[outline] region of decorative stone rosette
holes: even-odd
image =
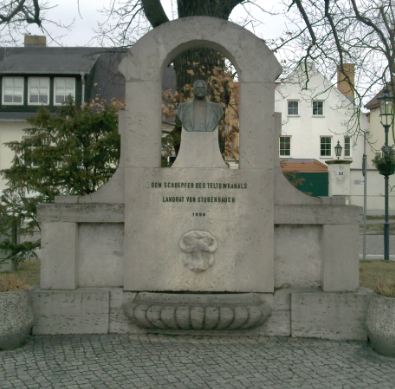
[[[195,272],[201,272],[206,270],[214,264],[214,254],[218,246],[216,238],[208,231],[198,230],[193,230],[184,234],[179,241],[179,246],[183,253],[183,262],[186,267]]]
[[[125,314],[138,326],[146,329],[165,330],[245,330],[260,326],[271,314],[271,306],[260,298],[258,294],[251,293],[235,294],[175,294],[142,292],[138,294],[132,302],[124,305]]]

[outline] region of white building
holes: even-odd
[[[347,82],[354,80],[354,66],[345,64],[346,80],[339,72],[337,88],[311,65],[308,83],[305,71],[299,67],[285,79],[279,83],[276,89],[276,111],[282,113],[282,129],[279,144],[279,154],[281,159],[315,159],[323,163],[327,160],[334,159],[334,148],[339,141],[343,149],[341,158],[351,161],[350,203],[363,206],[364,184],[364,178],[362,174],[362,161],[364,149],[364,139],[363,132],[368,130],[370,143],[367,144],[368,178],[367,211],[373,214],[382,214],[384,203],[384,179],[378,173],[371,163],[376,151],[383,143],[383,130],[378,118],[377,109],[373,110],[370,115],[356,112],[352,97],[352,89]],[[395,214],[395,188],[390,199],[390,208]],[[392,185],[395,186],[395,177],[391,176]]]

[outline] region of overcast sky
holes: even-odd
[[[47,37],[48,45],[53,46],[61,45],[66,46],[96,46],[100,44],[96,38],[98,29],[98,22],[102,22],[106,19],[105,15],[98,12],[110,4],[112,0],[80,0],[78,5],[78,0],[48,0],[54,7],[44,13],[47,20],[49,21],[44,24],[50,37]],[[247,25],[246,28],[255,29],[255,33],[261,37],[267,39],[277,37],[284,29],[284,21],[280,19],[263,13],[259,15],[259,8],[255,7],[252,11],[264,23],[259,25]],[[234,21],[240,22],[249,16],[244,8],[238,5],[231,16]],[[169,17],[176,12],[176,0],[161,0]],[[29,26],[27,31],[33,34],[43,34],[37,27]],[[272,4],[278,4],[278,0],[265,0],[265,6]],[[19,40],[18,38],[18,45],[22,45],[23,39],[22,32]],[[55,24],[69,26],[69,29],[60,28]]]

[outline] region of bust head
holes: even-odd
[[[197,99],[204,99],[207,95],[207,83],[203,80],[196,80],[193,84],[193,89],[194,97]]]

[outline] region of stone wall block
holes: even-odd
[[[37,290],[32,293],[33,299],[33,308],[35,316],[35,321],[33,331],[34,335],[47,334],[105,334],[109,332],[109,320],[110,298],[108,289],[95,289],[77,289],[72,291],[58,290]]]
[[[41,269],[40,286],[44,289],[75,289],[77,286],[77,239],[78,230],[77,223],[67,222],[43,222],[41,225],[41,243],[42,247],[41,254]]]
[[[294,337],[308,337],[339,340],[367,340],[367,332],[365,324],[368,302],[369,290],[361,290],[354,293],[324,293],[320,291],[300,293],[292,293],[291,298],[291,335]]]
[[[322,285],[323,291],[355,291],[359,286],[359,255],[358,251],[359,233],[359,228],[358,224],[348,224],[343,225],[324,225],[322,235]]]

